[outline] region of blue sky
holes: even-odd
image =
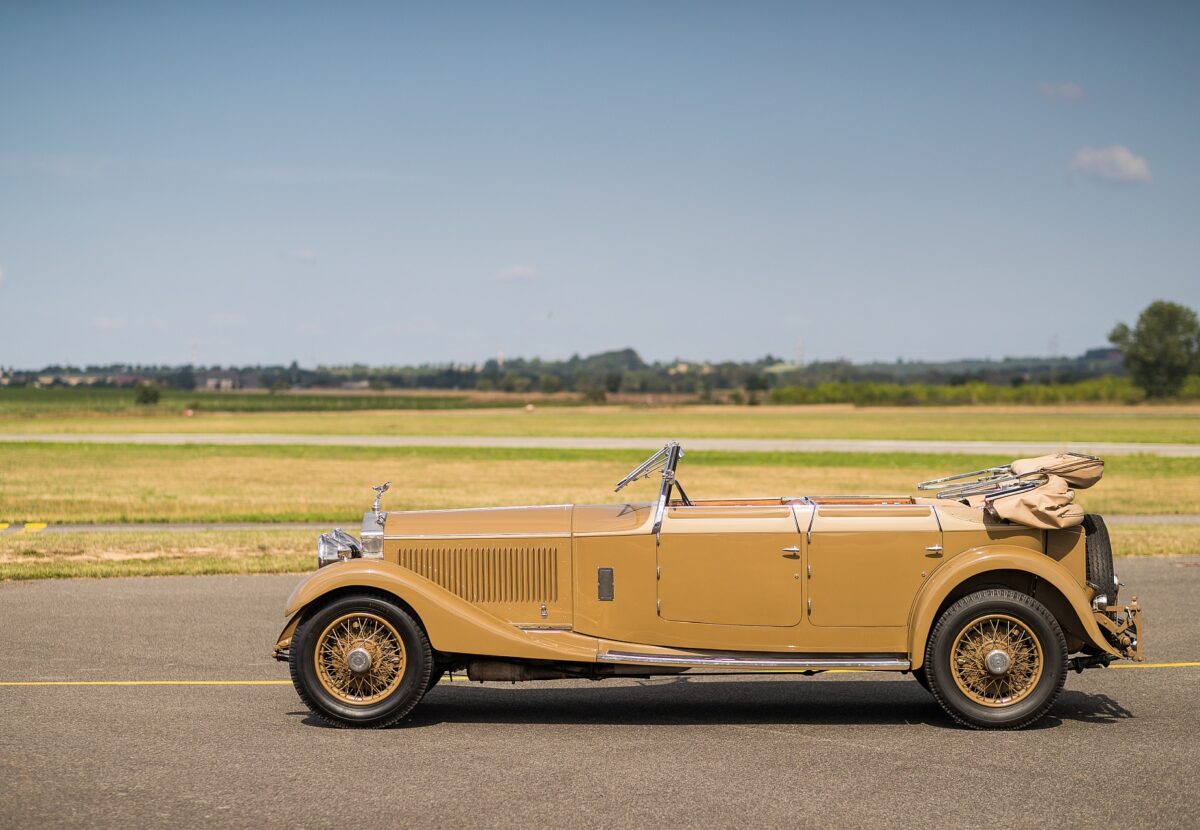
[[[52,362],[201,362],[402,363],[482,360],[497,353],[555,358],[632,345],[650,359],[788,357],[892,360],[1081,352],[1158,297],[1200,307],[1200,11],[1196,4],[538,3],[429,4],[9,3],[0,4],[0,365],[30,367]]]

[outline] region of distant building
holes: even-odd
[[[1120,350],[1112,347],[1100,347],[1087,350],[1083,356],[1083,360],[1088,361],[1106,361],[1116,363],[1123,362],[1123,356]]]
[[[349,381],[345,381],[340,384],[341,388],[347,390],[366,390],[370,388],[368,380],[353,380]]]
[[[240,380],[237,372],[230,370],[212,370],[196,374],[196,388],[209,391],[230,391],[240,388]]]
[[[121,373],[111,377],[109,382],[113,385],[119,387],[133,386],[139,383],[147,380],[145,375],[133,373]]]

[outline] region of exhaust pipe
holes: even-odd
[[[525,664],[493,660],[473,660],[468,663],[467,672],[469,681],[521,682],[528,681],[566,679],[579,676],[568,674],[558,670]]]

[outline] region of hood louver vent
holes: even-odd
[[[400,548],[399,565],[415,572],[468,601],[478,603],[554,603],[558,598],[557,547],[493,547],[475,548],[453,547],[424,547],[420,548]]]

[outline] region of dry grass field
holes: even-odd
[[[99,577],[301,572],[313,569],[313,533],[304,531],[186,531],[157,533],[123,532],[17,535],[0,535],[0,580],[70,577]]]
[[[847,405],[792,407],[689,406],[654,408],[621,406],[518,409],[315,412],[201,412],[186,418],[180,409],[151,409],[121,414],[46,411],[35,416],[0,413],[0,433],[203,433],[586,437],[705,438],[809,438],[1087,442],[1200,443],[1200,404],[1153,406],[1084,405],[1031,407],[954,407],[858,408]]]
[[[642,457],[632,452],[445,448],[240,447],[236,446],[0,445],[0,522],[37,521],[59,523],[247,521],[335,521],[356,524],[371,500],[370,485],[386,480],[394,482],[386,504],[396,509],[576,502],[587,503],[615,501],[611,486]],[[681,464],[680,476],[692,497],[763,496],[845,493],[914,493],[915,481],[1003,462],[1006,458],[947,455],[844,453],[806,453],[784,454],[693,452]],[[1096,488],[1078,494],[1088,510],[1103,513],[1138,514],[1200,513],[1200,459],[1135,456],[1111,458],[1105,479]],[[654,488],[650,483],[637,485],[621,494],[632,499],[651,499]]]
[[[393,480],[386,506],[400,509],[615,500],[611,485],[645,455],[639,452],[514,449],[0,444],[0,522],[115,523],[247,521],[321,521],[354,526],[371,501],[371,484]],[[1109,406],[858,409],[851,407],[623,407],[401,411],[204,413],[188,418],[168,409],[116,414],[46,411],[35,416],[0,413],[0,433],[163,432],[646,437],[648,453],[658,439],[699,437],[1007,440],[1200,443],[1200,406],[1126,407]],[[310,569],[312,533],[291,531],[173,533],[0,534],[0,579],[144,574],[288,571]],[[899,453],[769,453],[691,452],[681,467],[681,479],[692,496],[793,495],[850,492],[912,493],[915,481],[1009,461],[1004,457]],[[1200,458],[1110,457],[1105,481],[1079,498],[1090,511],[1112,514],[1200,514]],[[1195,527],[1168,525],[1114,527],[1118,551],[1131,554],[1180,553],[1200,551],[1200,534]],[[652,485],[628,490],[630,499],[651,498]]]

